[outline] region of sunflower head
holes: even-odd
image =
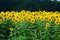
[[[10,26],[9,30],[12,31],[15,29],[11,27]]]
[[[50,26],[50,24],[48,23],[46,23],[46,28],[49,28]]]

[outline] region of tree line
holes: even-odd
[[[40,11],[38,10],[44,11],[42,10],[51,11],[60,11],[60,3],[55,1],[53,2],[46,0],[47,1],[34,0],[1,0],[0,3],[0,11],[18,11],[23,10],[36,11]]]

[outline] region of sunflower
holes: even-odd
[[[18,15],[14,17],[17,19],[20,17]]]
[[[45,21],[46,20],[49,18],[46,16],[43,17]]]
[[[34,12],[32,16],[36,16],[36,12],[35,14]]]
[[[13,19],[12,17],[12,21],[16,23],[18,22],[18,18],[14,17]]]
[[[2,19],[0,19],[0,24],[2,24]]]
[[[2,15],[0,15],[0,19],[2,19]]]
[[[25,20],[28,18],[25,16],[21,17]]]
[[[56,14],[55,18],[59,18],[58,14],[57,16]]]
[[[48,17],[47,21],[52,22],[54,20],[50,17]]]
[[[25,13],[25,10],[22,10],[21,13]]]
[[[31,18],[31,22],[34,23],[35,21],[35,19]]]
[[[2,10],[0,14],[3,16],[5,12],[3,11]]]
[[[36,17],[34,16],[31,18],[36,20]]]
[[[59,21],[57,20],[55,20],[55,24],[59,24]]]
[[[48,23],[46,23],[46,28],[49,28],[50,26],[50,24]]]
[[[10,26],[9,30],[12,31],[15,29],[11,27]]]
[[[18,20],[19,21],[21,22],[21,19],[23,18],[19,17]]]
[[[14,11],[9,12],[12,14],[17,13]]]
[[[35,14],[38,15],[39,15],[39,12],[35,11]]]
[[[12,14],[11,17],[12,18],[16,16],[15,14]]]
[[[43,15],[37,15],[36,18],[40,20],[41,20],[42,16]]]
[[[60,24],[60,20],[58,23]]]
[[[3,17],[7,17],[8,15],[4,13]]]
[[[60,38],[60,34],[58,34],[59,39]]]
[[[49,16],[52,18],[50,19],[55,19],[54,15]]]
[[[40,19],[40,16],[42,15],[36,15],[36,17],[35,15],[36,19]]]
[[[6,17],[3,17],[3,21],[7,21],[8,19],[7,15]]]
[[[22,19],[19,21],[23,22],[24,20],[24,18],[20,18]]]
[[[10,12],[8,11],[4,13],[8,15]]]
[[[44,21],[46,19],[43,17],[41,17],[41,21]]]
[[[59,12],[57,11],[53,12],[56,14],[59,14]]]
[[[31,18],[27,18],[27,21],[30,22],[31,22]]]

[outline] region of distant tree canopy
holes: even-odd
[[[44,1],[36,0],[0,0],[0,11],[17,11],[24,10],[37,11],[39,10],[44,11],[42,10],[51,11],[60,11],[60,3],[55,1],[53,2],[52,2],[48,0]]]

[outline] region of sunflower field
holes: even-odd
[[[1,11],[0,14],[0,40],[60,40],[60,13],[57,11],[53,12],[41,11],[36,11],[34,12],[22,10],[22,11],[19,12],[15,11],[10,11],[12,12],[6,11],[7,12]]]

